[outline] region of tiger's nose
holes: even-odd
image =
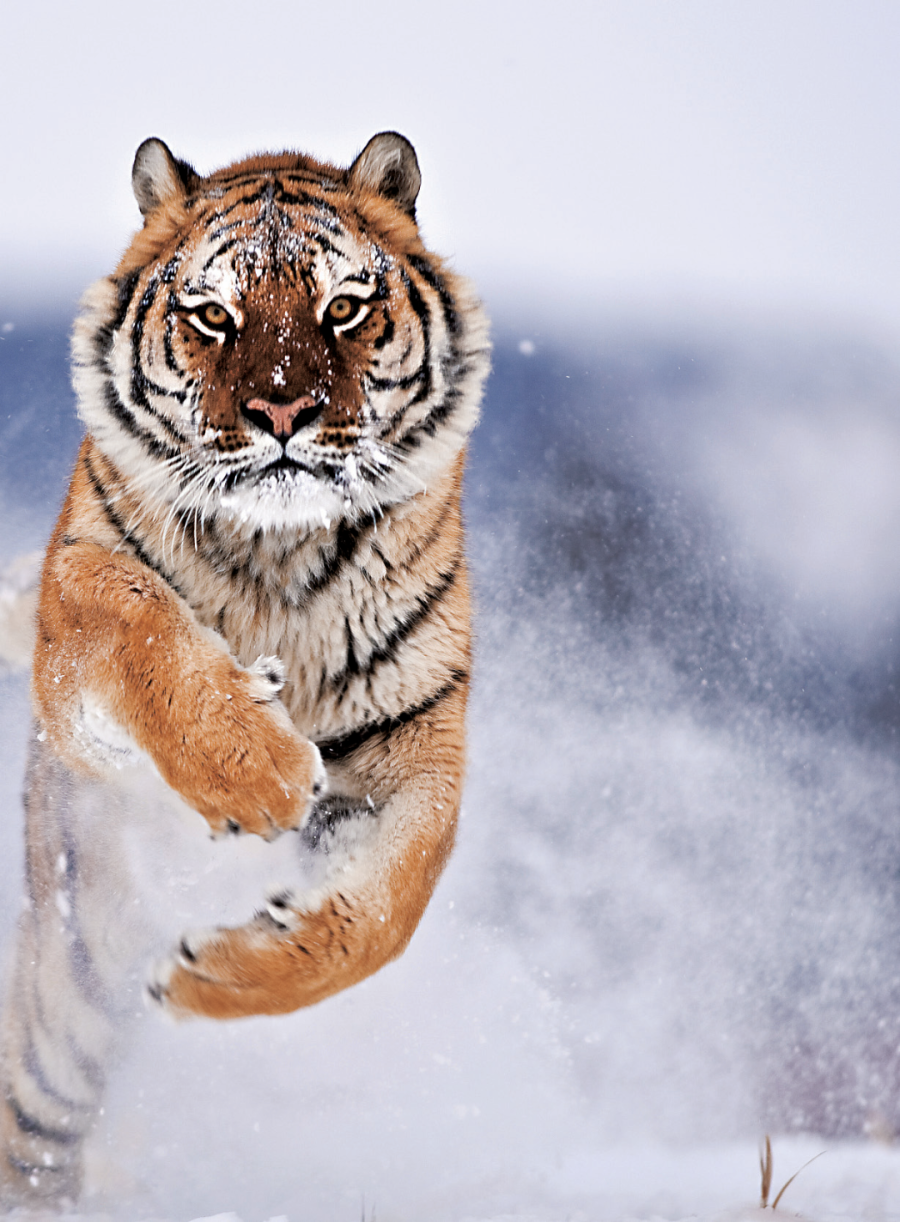
[[[314,421],[321,414],[322,404],[309,395],[305,395],[287,404],[278,404],[258,398],[252,399],[242,407],[242,414],[253,423],[279,440],[288,440],[300,429]]]

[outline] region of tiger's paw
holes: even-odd
[[[198,930],[184,936],[176,953],[154,965],[146,990],[149,1001],[175,1019],[198,1016],[223,1019],[261,1014],[286,1013],[304,1003],[297,996],[290,960],[299,954],[297,948],[286,941],[284,934],[261,914],[252,924],[236,929],[227,928]]]
[[[360,970],[355,932],[362,913],[340,892],[330,896],[317,908],[310,911],[295,892],[284,890],[271,894],[264,908],[248,923],[239,927],[206,929],[186,934],[174,954],[156,964],[147,987],[147,998],[175,1018],[196,1015],[219,1018],[286,1013],[314,1003],[355,982],[386,959],[384,954],[370,968]]]
[[[317,746],[296,736],[276,738],[270,735],[255,754],[248,751],[241,761],[240,785],[233,782],[224,791],[211,796],[200,810],[209,822],[213,839],[250,832],[270,841],[276,839],[285,831],[303,829],[316,803],[327,792],[327,773]]]
[[[176,760],[170,783],[207,819],[214,837],[247,832],[272,840],[285,831],[303,828],[315,804],[327,790],[327,776],[318,748],[298,734],[277,697],[285,682],[285,668],[278,657],[261,656],[250,667],[234,669],[232,662],[223,660],[219,673],[211,673],[196,705],[197,714]]]

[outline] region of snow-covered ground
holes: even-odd
[[[496,371],[470,471],[469,518],[479,606],[479,658],[471,721],[471,766],[459,846],[407,955],[366,983],[302,1014],[226,1025],[167,1023],[148,1013],[116,1073],[90,1156],[85,1218],[315,1222],[736,1218],[759,1216],[758,1139],[773,1136],[773,1193],[813,1155],[826,1151],[790,1185],[777,1210],[814,1219],[900,1217],[900,952],[900,697],[895,690],[900,616],[900,480],[900,370],[890,354],[848,337],[648,326],[625,334],[607,327],[563,344],[510,322],[499,334]],[[77,431],[66,419],[65,332],[22,325],[0,342],[2,559],[38,544],[49,526]],[[19,797],[27,713],[25,678],[1,679],[2,790],[0,928],[8,946],[18,901]]]

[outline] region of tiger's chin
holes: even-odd
[[[340,521],[378,520],[387,508],[427,490],[428,481],[412,468],[389,470],[373,481],[363,479],[355,468],[342,468],[341,478],[327,481],[297,465],[273,464],[259,471],[251,473],[228,489],[217,492],[214,514],[241,527],[265,532],[284,531],[305,534]]]
[[[216,507],[217,515],[230,520],[237,525],[263,531],[287,531],[303,534],[328,526],[341,519],[357,516],[353,499],[346,490],[324,483],[314,476],[299,469],[288,471],[279,468],[256,476],[219,495]]]

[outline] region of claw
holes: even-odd
[[[292,894],[289,890],[282,890],[271,894],[267,899],[264,915],[280,930],[289,930],[293,924],[291,908]]]

